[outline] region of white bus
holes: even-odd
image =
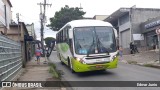
[[[117,55],[118,51],[116,45],[116,41],[117,33],[110,23],[102,21],[96,20],[87,20],[84,19],[80,20],[76,20],[69,22],[60,29],[56,35],[57,42],[56,40],[57,46],[56,44],[57,55],[59,58],[62,64],[64,64],[68,65],[72,72],[82,72],[98,70],[103,70],[107,69],[116,68],[117,66],[118,59]]]

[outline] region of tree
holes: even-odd
[[[61,8],[61,10],[56,12],[54,16],[55,17],[50,18],[50,24],[48,25],[46,25],[52,29],[52,30],[57,31],[68,22],[72,21],[73,20],[82,19],[84,14],[86,13],[81,10],[79,10],[81,9],[77,7],[75,8],[71,8],[67,5],[64,6],[66,7]]]
[[[52,51],[55,46],[55,41],[56,39],[52,37],[48,37],[43,40],[45,40],[46,48],[46,54],[48,58],[50,56]],[[47,50],[47,48],[48,48],[48,49]]]
[[[46,46],[49,47],[50,47],[51,42],[56,40],[55,39],[55,38],[52,37],[48,37],[44,39],[45,41]]]

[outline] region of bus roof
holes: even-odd
[[[69,22],[65,25],[70,25],[72,27],[80,27],[93,26],[112,26],[110,23],[98,20],[86,19],[82,19],[80,20],[74,20],[70,22]]]

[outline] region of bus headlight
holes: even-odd
[[[118,56],[116,55],[112,57],[111,61],[112,61]]]
[[[86,64],[84,60],[81,58],[76,58],[76,60],[83,64]]]

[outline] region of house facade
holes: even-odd
[[[144,8],[138,8],[132,7],[134,8],[121,8],[116,11],[106,18],[104,21],[110,22],[117,30],[118,34],[119,46],[122,46],[124,49],[124,54],[129,54],[130,52],[130,45],[129,47],[130,42],[132,42],[138,46],[139,50],[146,50],[146,44],[144,38],[144,34],[141,32],[143,31],[141,27],[141,24],[148,20],[149,19],[154,18],[160,16],[160,9]]]
[[[30,55],[28,53],[29,48],[31,48],[31,45],[29,44],[32,44],[27,41],[31,40],[32,42],[32,38],[29,37],[29,34],[25,24],[23,23],[25,22],[19,22],[19,24],[15,24],[15,23],[10,24],[10,30],[8,30],[7,35],[7,37],[13,40],[21,43],[21,47],[23,62],[23,66],[24,68],[26,63],[29,59]]]
[[[98,20],[102,20],[102,21],[108,17],[108,15],[96,15],[92,18]]]
[[[159,45],[158,44],[159,41],[158,36],[156,32],[156,30],[160,28],[160,16],[158,17],[157,17],[150,19],[143,23],[141,25],[142,34],[144,35],[145,45],[146,48],[147,46],[147,50],[157,49]]]
[[[10,1],[11,0],[0,0],[0,30],[2,34],[6,34],[8,32],[6,31],[10,29],[9,24],[11,23],[12,15],[11,9],[12,5]]]
[[[31,40],[27,41],[28,42],[30,46],[29,45],[28,51],[30,48],[31,53],[29,54],[32,56],[34,56],[35,52],[35,48],[36,48],[35,44],[36,36],[34,27],[34,23],[30,24],[26,24],[26,27],[28,31],[29,37],[30,37],[34,40],[29,41]]]

